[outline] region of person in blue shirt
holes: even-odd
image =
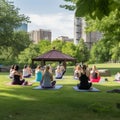
[[[42,73],[41,66],[39,64],[35,70],[35,81],[37,82],[41,82],[42,78]]]

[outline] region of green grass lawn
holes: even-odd
[[[108,93],[105,91],[110,90],[116,88],[120,88],[120,83],[114,82],[114,74],[118,71],[120,71],[120,64],[97,64],[96,66],[101,69],[101,68],[105,68],[110,70],[111,74],[112,75],[106,78],[108,78],[108,82],[100,83],[93,83],[93,86],[101,90],[101,92],[78,92],[74,91],[72,87],[76,85],[78,82],[77,80],[73,80],[73,67],[68,67],[66,75],[65,75],[63,80],[59,80],[58,79],[57,84],[62,84],[64,88],[57,90],[33,90],[33,86],[34,87],[39,85],[39,83],[35,83],[31,86],[10,86],[5,83],[7,83],[11,81],[8,77],[8,73],[1,73],[0,71],[0,120],[114,120],[119,120],[120,118],[120,94],[118,93]],[[30,81],[33,81],[34,77],[31,78],[26,80]],[[91,64],[90,67],[92,66]]]

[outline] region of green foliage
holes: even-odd
[[[95,53],[94,54],[95,56],[94,57],[98,54],[99,53],[99,56],[102,56],[95,59],[99,59],[100,60],[96,60],[99,61],[104,62],[108,60],[111,60],[115,62],[118,61],[119,63],[120,59],[119,49],[120,39],[120,14],[119,10],[116,9],[115,11],[110,13],[110,15],[105,17],[101,20],[98,19],[94,20],[87,18],[88,27],[86,29],[87,32],[95,31],[99,31],[101,32],[103,37],[102,38],[103,43],[98,42],[98,44],[95,48],[95,45],[91,52],[92,54],[91,53],[92,58],[91,56],[92,59],[93,57],[93,51],[95,52],[94,50],[93,49],[97,50],[95,55]],[[103,55],[104,52],[102,51],[110,51],[108,52],[107,53]],[[103,46],[102,47],[98,49],[99,46]],[[102,59],[103,56],[106,59]],[[94,61],[97,61],[94,59],[96,58],[93,59],[95,60],[91,59]],[[97,52],[100,51],[101,51],[101,52]]]
[[[18,59],[19,60],[17,60],[19,64],[31,64],[32,62],[32,58],[33,58],[39,55],[40,53],[39,54],[40,49],[39,49],[38,45],[30,44],[28,48],[27,48],[19,54]]]
[[[42,40],[38,43],[39,51],[40,49],[39,54],[40,55],[50,50],[51,50],[51,42],[47,40]]]
[[[76,47],[76,57],[79,63],[80,62],[84,62],[88,61],[89,57],[89,51],[86,45],[87,44],[85,44],[83,39],[80,39],[80,40],[77,46]]]
[[[14,42],[13,38],[14,34],[12,33],[14,33],[14,29],[19,26],[22,22],[28,22],[29,18],[22,14],[23,15],[19,14],[19,10],[18,8],[14,8],[16,7],[11,3],[7,2],[9,1],[4,0],[0,0],[0,46],[7,46],[11,47],[11,46],[13,43]]]
[[[120,62],[120,41],[119,43],[113,44],[111,50],[110,48],[111,55],[112,53],[111,60],[115,62]]]
[[[73,43],[69,42],[65,42],[63,46],[62,47],[62,52],[69,55],[73,57],[75,57],[76,49],[76,47]]]
[[[12,39],[15,41],[11,44],[11,47],[4,46],[0,47],[0,52],[1,54],[0,59],[1,63],[6,64],[12,64],[10,63],[14,64],[17,58],[21,51],[22,51],[26,48],[28,47],[31,42],[29,38],[29,36],[26,32],[22,31],[18,32],[14,32],[14,34],[12,35],[14,35]]]
[[[60,40],[54,40],[53,42],[52,40],[51,47],[52,48],[56,47],[55,48],[55,49],[61,51],[62,50],[62,46],[63,46],[65,42],[64,42]]]
[[[111,13],[109,16],[105,17],[101,20],[95,19],[97,20],[87,19],[87,22],[88,26],[86,30],[89,32],[92,31],[101,31],[99,32],[103,33],[103,35],[104,39],[113,41],[113,43],[116,41],[120,41],[120,14],[119,10],[114,10],[116,11],[112,12]]]
[[[0,50],[0,64],[7,65],[12,64],[10,63],[15,63],[16,56],[14,56],[14,52],[13,51],[15,50],[11,47],[2,47],[1,45]]]
[[[66,2],[71,4],[60,5],[61,8],[63,8],[67,9],[71,11],[75,10],[76,6],[75,3],[77,2],[74,2],[78,0],[63,0]]]
[[[110,46],[111,48],[110,43],[109,41],[105,42],[103,41],[105,40],[101,40],[99,41],[93,45],[93,46],[90,52],[90,61],[96,63],[101,63],[109,61],[111,57],[110,52]]]
[[[78,17],[84,17],[89,16],[93,19],[96,19],[97,18],[101,20],[104,16],[109,16],[109,14],[113,11],[117,9],[120,9],[120,1],[118,0],[63,0],[68,3],[72,3],[72,6],[71,4],[63,5],[60,7],[70,10],[76,10],[75,15]]]
[[[28,33],[23,31],[18,31],[20,32],[14,32],[14,34],[13,38],[14,42],[12,43],[15,43],[10,46],[14,47],[12,48],[16,50],[14,51],[13,51],[16,56],[22,51],[29,46],[32,42],[30,41],[29,34]]]

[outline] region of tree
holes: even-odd
[[[111,56],[111,60],[115,62],[120,62],[120,42],[116,44],[113,44],[111,49],[110,50],[110,51],[112,55]]]
[[[30,46],[29,45],[33,42],[31,40],[30,42],[29,34],[27,32],[21,31],[17,31],[19,32],[14,32],[13,41],[14,39],[14,44],[11,44],[12,48],[13,46],[14,51],[13,52],[16,57],[21,51],[22,51],[26,48]]]
[[[55,49],[61,51],[63,46],[65,42],[64,42],[60,40],[54,40],[53,42],[52,40],[51,47],[54,48],[55,46]]]
[[[26,48],[29,47],[29,46],[31,42],[29,38],[29,37],[28,33],[27,33],[23,31],[18,31],[20,32],[14,32],[13,36],[14,42],[15,43],[11,44],[11,47],[3,46],[0,47],[0,54],[1,52],[0,56],[1,55],[0,59],[1,63],[8,64],[9,64],[13,63],[11,64],[15,63],[17,58],[21,51],[22,51]]]
[[[39,51],[40,49],[39,54],[39,55],[43,54],[48,51],[51,50],[51,42],[48,40],[40,40],[39,44],[38,42]]]
[[[119,10],[120,8],[120,1],[118,0],[63,0],[68,3],[68,2],[73,3],[72,5],[66,4],[68,5],[63,5],[59,6],[62,7],[66,9],[73,10],[75,10],[75,15],[78,17],[82,17],[89,16],[93,19],[97,19],[95,18],[101,19],[105,16],[107,16],[113,11],[117,9]]]
[[[111,58],[110,50],[111,46],[111,45],[110,41],[105,42],[104,40],[101,40],[99,41],[92,46],[90,53],[90,58],[89,62],[96,63],[100,63],[109,61]]]
[[[10,47],[14,42],[13,36],[14,32],[14,29],[19,26],[20,26],[22,22],[29,22],[29,18],[22,14],[19,14],[19,10],[18,8],[14,8],[16,7],[11,3],[5,0],[0,0],[0,46],[8,46]]]
[[[109,40],[113,41],[112,44],[116,41],[120,41],[120,11],[116,10],[115,11],[110,13],[110,15],[105,17],[101,20],[98,19],[94,20],[93,20],[89,18],[87,20],[88,28],[87,26],[86,31],[90,32],[93,31],[100,31],[102,33],[105,40]]]
[[[15,57],[13,51],[16,51],[11,47],[6,47],[0,46],[0,64],[5,64],[3,65],[7,64],[6,65],[10,64],[15,63],[16,55]]]
[[[32,62],[32,58],[33,58],[39,55],[39,53],[40,49],[38,45],[34,44],[30,44],[28,48],[27,47],[24,51],[20,51],[22,52],[20,53],[17,60],[19,64],[31,64]]]
[[[80,40],[77,46],[76,47],[76,57],[79,63],[80,62],[84,62],[88,61],[89,56],[89,52],[87,47],[86,44],[85,44],[83,39],[80,39]]]
[[[75,57],[76,50],[76,46],[71,42],[65,42],[63,46],[62,47],[62,52],[69,55],[73,57]]]

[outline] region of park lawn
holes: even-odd
[[[39,83],[35,83],[31,86],[10,86],[5,83],[7,83],[11,81],[8,77],[8,73],[0,73],[0,120],[69,120],[67,119],[74,120],[106,120],[119,120],[120,118],[120,94],[118,93],[108,93],[105,91],[110,90],[116,88],[120,88],[120,83],[114,82],[114,74],[118,71],[120,71],[120,64],[97,64],[96,66],[99,68],[106,68],[110,70],[112,75],[106,78],[108,78],[108,82],[98,83],[93,83],[93,86],[101,90],[100,92],[78,92],[74,91],[72,87],[75,86],[78,82],[77,80],[73,80],[73,67],[68,67],[67,72],[63,79],[57,81],[57,84],[62,84],[63,86],[64,87],[58,90],[33,90],[34,87],[39,85]],[[33,81],[34,77],[31,78],[26,80],[30,81]]]

